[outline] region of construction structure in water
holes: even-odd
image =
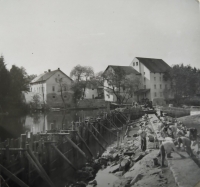
[[[104,113],[97,117],[85,119],[84,121],[74,122],[73,121],[70,129],[55,131],[51,130],[46,132],[42,132],[35,134],[28,132],[26,134],[22,134],[18,139],[8,139],[4,142],[0,142],[0,170],[1,186],[19,186],[24,187],[33,186],[37,186],[41,180],[48,186],[55,187],[55,185],[51,180],[59,173],[68,169],[69,167],[76,171],[79,169],[70,161],[71,157],[80,157],[86,162],[90,159],[96,157],[88,146],[90,137],[97,143],[102,150],[107,150],[105,145],[109,144],[103,136],[108,133],[119,140],[119,134],[123,129],[126,133],[127,123],[130,119],[135,119],[139,117],[143,114],[140,110],[135,110],[134,111],[129,110],[122,112],[114,110],[114,112]]]

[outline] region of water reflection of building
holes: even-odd
[[[63,129],[67,129],[71,128],[71,124],[74,120],[74,122],[82,121],[86,118],[88,117],[92,117],[99,116],[102,111],[103,110],[78,110],[80,111],[75,110],[73,111],[69,111],[64,114],[64,112],[49,112],[48,114],[36,113],[26,116],[25,120],[24,125],[26,131],[33,132],[33,134],[35,134],[39,132],[45,132],[48,130]]]

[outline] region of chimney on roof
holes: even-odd
[[[60,70],[60,68],[57,69]]]
[[[51,69],[49,69],[48,72],[51,72]]]

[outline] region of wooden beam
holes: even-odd
[[[33,159],[28,152],[25,152],[25,154],[30,163],[34,166],[38,173],[39,173],[40,177],[42,177],[51,187],[55,187],[53,183],[52,183],[50,179],[46,178],[46,176],[44,172],[42,172],[38,165],[37,165]]]
[[[95,127],[91,124],[93,129],[97,132],[97,134],[107,143],[105,144],[109,144],[105,139]]]
[[[87,129],[98,143],[105,151],[106,149],[101,143],[98,139],[92,132],[93,131],[89,131],[91,130],[86,126],[88,125],[85,125]]]
[[[81,140],[84,144],[91,155],[93,158],[94,156],[92,152],[85,141],[84,140],[79,134],[77,131],[76,133]]]
[[[108,128],[99,122],[98,123],[107,130],[112,134],[117,137],[117,135],[115,134]]]
[[[22,172],[23,170],[24,172],[24,168],[21,168],[21,169],[14,173],[13,175],[15,175],[15,176]],[[10,179],[10,177],[9,177],[2,183],[1,184],[2,186],[7,183]]]
[[[24,187],[30,187],[21,180],[13,174],[3,166],[0,164],[0,168],[2,172],[6,175],[12,180],[18,184],[19,186]]]
[[[55,145],[51,144],[51,145],[58,154],[66,161],[67,161],[70,166],[75,170],[77,170],[75,166],[69,161],[67,157],[65,157],[65,156]]]
[[[87,159],[87,157],[85,153],[74,143],[71,139],[66,136],[65,138],[67,139],[67,143],[68,141],[77,151]],[[65,143],[65,142],[64,141],[64,143]]]

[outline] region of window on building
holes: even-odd
[[[156,89],[156,85],[154,85],[154,89]]]
[[[51,97],[55,99],[55,96],[53,96]]]
[[[146,78],[144,76],[144,81],[146,81]]]
[[[55,91],[55,86],[52,86],[52,91]]]
[[[138,66],[138,62],[136,62],[136,66]]]
[[[157,95],[155,91],[154,95],[156,98]]]
[[[162,89],[162,84],[160,84],[160,89]]]
[[[133,62],[133,66],[135,66],[135,62]]]
[[[145,76],[145,72],[143,72],[144,74]]]
[[[160,92],[160,97],[162,97],[162,92]]]
[[[154,81],[156,81],[156,77],[154,77]]]
[[[66,95],[64,95],[65,100],[66,99]]]

